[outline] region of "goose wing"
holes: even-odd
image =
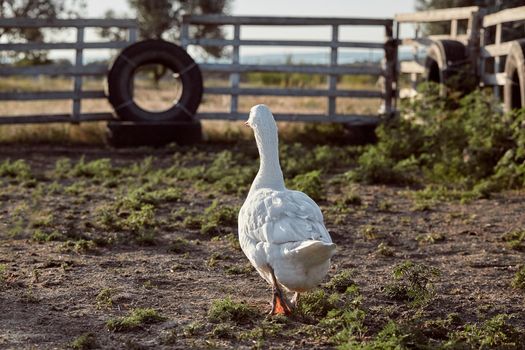
[[[239,214],[239,233],[241,237],[241,246],[244,238],[256,244],[260,242],[275,244],[316,240],[328,243],[332,242],[329,234],[325,227],[321,210],[312,199],[302,192],[289,190],[279,191],[268,189],[260,189],[248,197]]]

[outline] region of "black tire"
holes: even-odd
[[[467,52],[465,45],[460,42],[452,40],[440,40],[435,42],[429,47],[425,64],[425,75],[426,81],[440,84],[444,87],[442,92],[446,94],[446,87],[453,87],[462,90],[467,90],[471,88],[466,86],[466,82],[460,76],[470,70]],[[473,84],[469,82],[469,86]]]
[[[507,56],[505,67],[505,75],[506,79],[504,87],[504,103],[506,111],[509,111],[513,109],[520,109],[525,107],[525,38],[512,42],[511,47]]]
[[[120,119],[129,121],[148,122],[191,121],[202,99],[203,87],[202,74],[197,64],[182,48],[174,44],[161,40],[145,40],[126,47],[117,57],[110,68],[107,79],[107,92],[109,101]],[[182,94],[178,102],[165,111],[157,112],[148,111],[141,108],[133,101],[133,92],[131,88],[135,72],[140,67],[149,64],[160,64],[179,74],[182,82]]]

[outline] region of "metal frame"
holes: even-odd
[[[0,92],[0,101],[13,100],[21,101],[38,100],[56,100],[71,99],[73,103],[71,114],[63,114],[47,115],[43,114],[7,117],[0,117],[0,124],[42,123],[61,122],[71,122],[76,123],[88,121],[114,120],[113,114],[107,113],[81,113],[81,99],[101,99],[106,98],[106,93],[102,90],[96,90],[82,91],[82,84],[83,76],[96,75],[106,75],[108,70],[107,65],[94,64],[84,65],[83,50],[88,49],[121,49],[126,47],[137,40],[138,24],[136,20],[124,19],[55,19],[51,20],[22,18],[0,18],[0,27],[37,28],[76,28],[76,42],[66,43],[43,43],[39,42],[21,43],[0,43],[0,51],[60,50],[75,50],[75,61],[73,66],[67,67],[50,65],[46,66],[14,67],[0,66],[0,76],[17,75],[33,76],[42,75],[65,75],[74,77],[73,90],[63,91],[15,92]],[[127,40],[108,42],[84,42],[85,27],[106,28],[114,27],[127,29],[128,33]]]
[[[205,94],[231,95],[230,112],[217,112],[197,113],[196,119],[216,119],[237,120],[246,118],[245,114],[238,111],[238,96],[254,95],[259,96],[322,96],[328,98],[328,108],[325,114],[274,114],[277,120],[288,121],[341,122],[359,124],[376,124],[381,119],[376,115],[336,114],[336,102],[338,97],[373,98],[384,99],[385,115],[390,115],[394,112],[393,105],[396,71],[396,43],[392,37],[392,19],[346,18],[279,17],[257,17],[206,15],[197,16],[187,15],[183,17],[181,36],[181,46],[186,49],[191,45],[208,46],[233,46],[232,63],[203,63],[198,65],[205,72],[223,72],[230,73],[230,87],[204,87]],[[330,47],[330,65],[284,65],[240,64],[239,53],[241,46],[273,46]],[[274,72],[318,74],[328,75],[328,89],[259,88],[240,88],[240,74],[245,72]],[[250,25],[279,26],[330,26],[332,31],[331,40],[327,41],[299,40],[249,40],[241,39],[241,27]],[[383,67],[359,66],[348,66],[337,64],[338,48],[350,48],[372,48],[385,50],[385,58]],[[385,28],[385,42],[347,42],[339,40],[339,28],[343,25],[381,26]],[[337,90],[337,78],[346,74],[364,74],[384,77],[384,86],[382,91],[357,90]],[[233,26],[233,40],[190,38],[190,27],[204,24],[227,25]]]

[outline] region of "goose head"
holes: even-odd
[[[266,136],[268,137],[272,135],[277,133],[277,126],[273,116],[270,110],[267,106],[263,104],[259,104],[251,108],[248,120],[245,123],[245,125],[251,127],[254,131],[256,135],[258,134],[264,138]]]

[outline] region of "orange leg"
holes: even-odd
[[[290,305],[281,289],[280,289],[278,284],[274,273],[273,268],[270,267],[271,274],[272,280],[272,287],[273,291],[272,308],[270,314],[272,315],[279,314],[288,315],[292,314],[293,309]]]

